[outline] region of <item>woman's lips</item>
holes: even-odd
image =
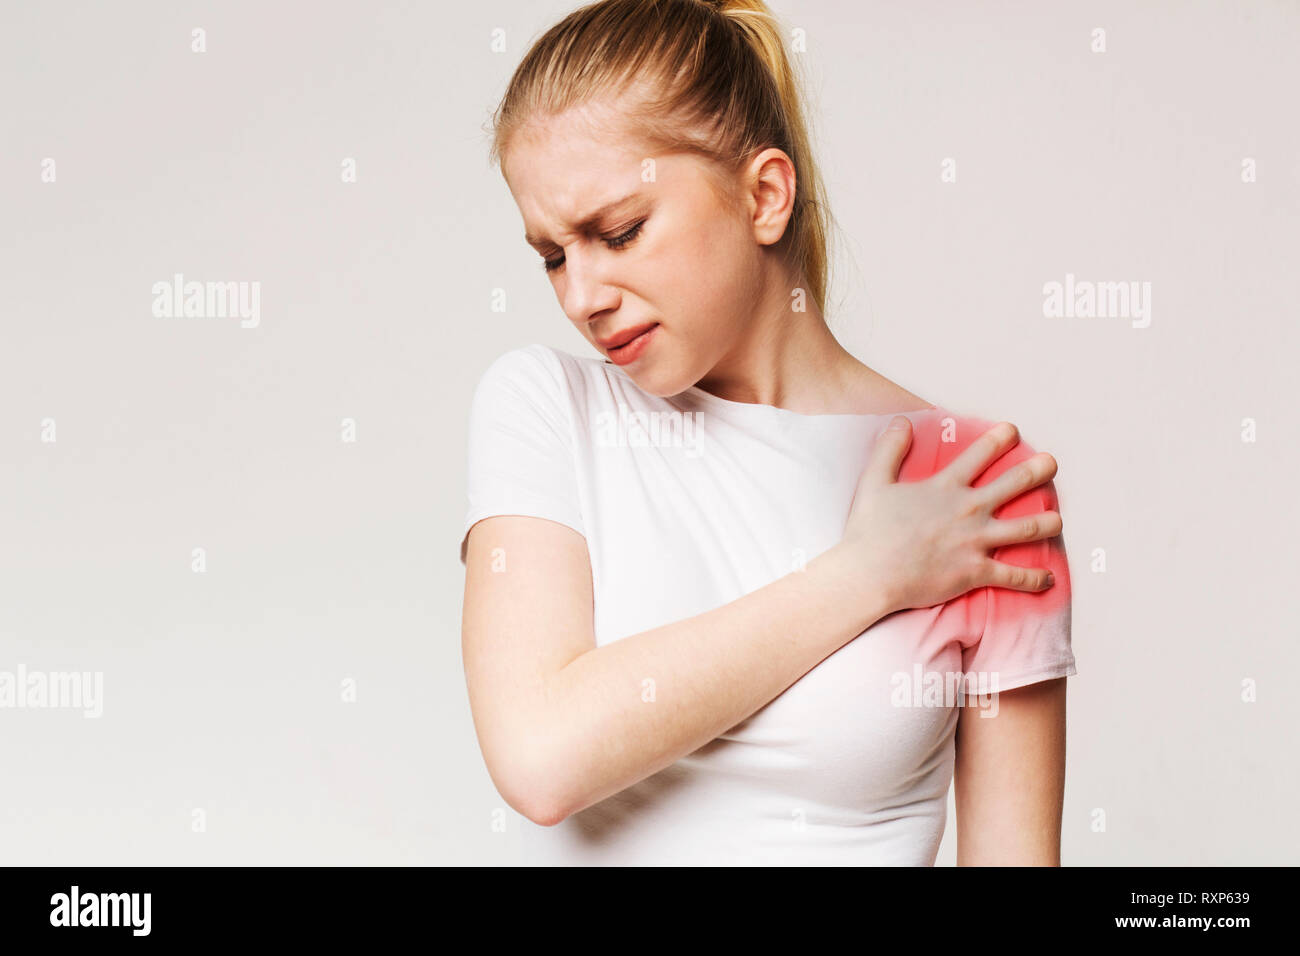
[[[606,350],[612,362],[620,366],[630,364],[643,354],[655,337],[660,325],[656,324],[649,329],[622,346]]]

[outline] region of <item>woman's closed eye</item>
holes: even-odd
[[[617,236],[605,239],[606,245],[612,249],[620,249],[636,239],[645,221],[644,219],[636,223],[623,233]],[[543,265],[545,270],[549,272],[559,268],[564,262],[564,256],[553,259],[543,259]]]

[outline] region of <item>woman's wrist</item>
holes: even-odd
[[[881,572],[872,572],[864,568],[858,549],[850,550],[841,543],[834,546],[808,563],[807,569],[821,578],[829,600],[836,601],[851,609],[858,632],[866,629],[882,618],[899,609],[891,575]]]

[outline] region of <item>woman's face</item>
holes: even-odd
[[[520,130],[503,156],[502,170],[523,218],[527,240],[539,253],[562,308],[581,333],[601,354],[620,365],[644,391],[661,396],[674,395],[701,380],[742,341],[764,283],[767,224],[755,222],[755,208],[737,182],[735,203],[721,196],[724,187],[705,159],[689,153],[650,156],[638,149],[633,137],[609,134],[617,122],[609,114],[578,108]],[[615,347],[631,333],[653,326],[649,333],[626,348]]]

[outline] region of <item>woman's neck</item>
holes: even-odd
[[[752,312],[755,318],[725,357],[696,385],[702,389],[730,401],[771,405],[804,414],[858,413],[872,403],[906,402],[907,393],[888,395],[890,389],[902,391],[859,361],[836,340],[811,296],[805,296],[806,311],[792,310],[790,289],[808,286],[779,281],[765,294]]]

